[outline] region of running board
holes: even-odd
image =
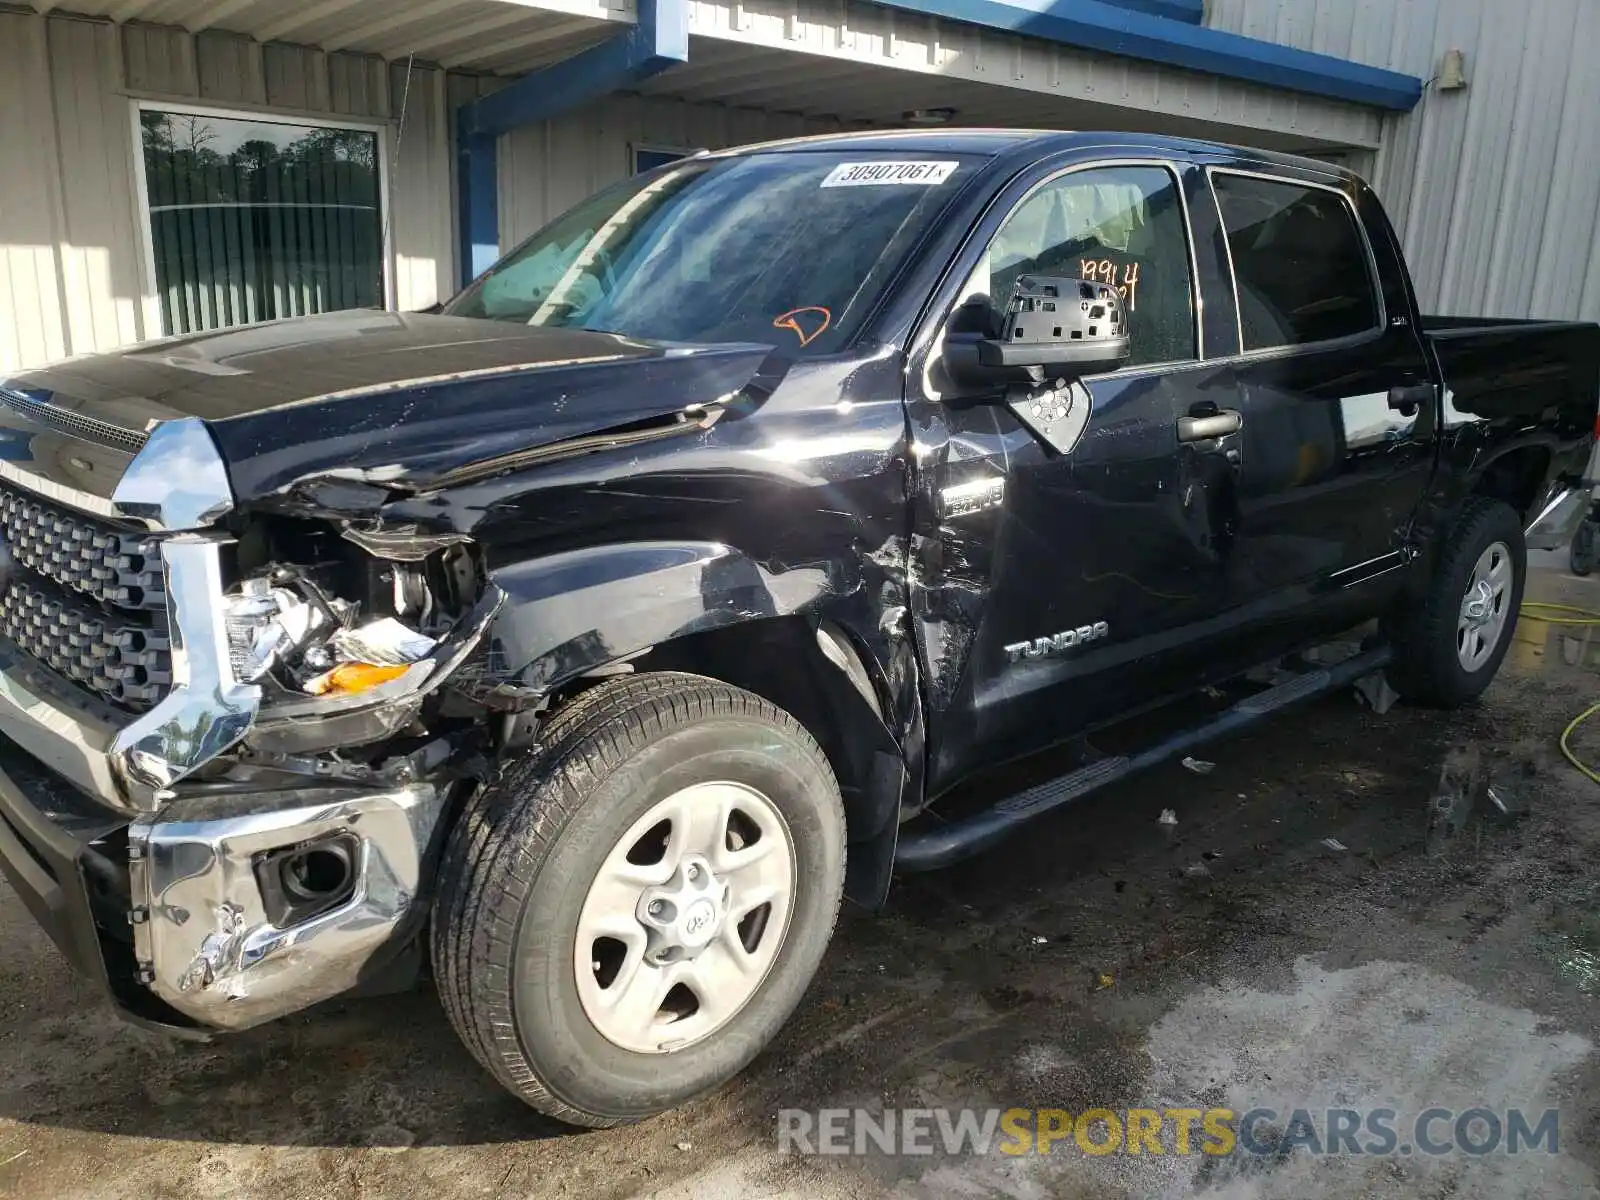
[[[989,810],[899,840],[894,868],[902,873],[936,870],[988,848],[1034,818],[1175,757],[1205,743],[1248,726],[1287,707],[1347,685],[1390,664],[1392,653],[1387,646],[1358,654],[1339,663],[1306,672],[1278,686],[1248,696],[1201,725],[1174,734],[1134,756],[1105,758],[1006,798]]]

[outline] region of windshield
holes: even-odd
[[[822,353],[840,345],[867,311],[893,270],[975,167],[971,157],[941,153],[924,160],[886,160],[835,152],[790,152],[683,161],[612,187],[587,200],[527,240],[444,308],[451,315],[591,329],[662,341],[773,343],[794,352]]]

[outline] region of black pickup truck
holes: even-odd
[[[1422,318],[1389,221],[1360,179],[1322,164],[1188,141],[1132,135],[943,131],[844,135],[695,156],[616,185],[560,217],[434,314],[348,312],[178,338],[16,375],[0,389],[0,856],[14,888],[69,957],[133,1019],[197,1033],[246,1027],[340,995],[432,978],[465,1044],[510,1091],[568,1122],[603,1126],[660,1111],[739,1072],[789,1018],[824,954],[842,898],[879,905],[895,872],[926,870],[994,845],[1023,822],[1287,705],[1379,672],[1412,701],[1457,706],[1484,690],[1506,651],[1524,583],[1526,529],[1579,510],[1600,389],[1600,329],[1586,324]],[[1225,684],[1235,697],[1196,725],[1128,755],[1096,753],[1094,732],[1155,705]],[[1074,769],[974,812],[940,803],[979,770],[1064,744]],[[1305,668],[1262,689],[1235,681],[1285,659]],[[1346,658],[1302,653],[1365,626]]]

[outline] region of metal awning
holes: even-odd
[[[1376,147],[1382,127],[1381,115],[1371,110],[1332,102],[1307,100],[1217,80],[1172,80],[1169,74],[1135,64],[1100,64],[1075,72],[1064,63],[1032,88],[1015,79],[1000,82],[913,69],[886,70],[872,63],[800,50],[780,50],[691,35],[688,62],[652,77],[633,88],[644,95],[837,119],[848,125],[891,126],[905,124],[908,112],[954,109],[952,122],[960,125],[1171,133],[1299,153]]]
[[[314,46],[323,50],[374,54],[389,59],[415,58],[452,69],[516,76],[567,58],[637,20],[632,0],[449,0],[34,0],[30,7],[41,13],[72,13],[121,21],[182,27],[192,33],[221,30],[257,40]]]

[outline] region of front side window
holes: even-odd
[[[1174,176],[1166,168],[1134,166],[1093,169],[1067,174],[1041,187],[1019,205],[996,234],[968,290],[968,296],[986,291],[994,310],[1003,312],[1018,276],[1030,274],[1092,280],[1116,286],[1123,298],[1131,342],[1130,366],[1183,360],[1196,357],[1191,265],[1184,216]]]
[[[1379,326],[1379,307],[1365,244],[1351,207],[1341,194],[1322,188],[1217,172],[1211,178],[1223,219],[1235,276],[1243,350],[1249,351],[1321,342],[1370,332]]]
[[[165,333],[179,334],[277,318],[384,304],[382,216],[377,133],[373,131],[149,109],[140,111],[144,179],[157,290]]]
[[[788,152],[686,160],[600,192],[530,238],[445,307],[449,315],[591,329],[666,342],[769,342],[794,353],[825,353],[840,346],[868,311],[895,269],[975,167],[972,159],[948,153],[926,161],[884,161],[833,152]]]

